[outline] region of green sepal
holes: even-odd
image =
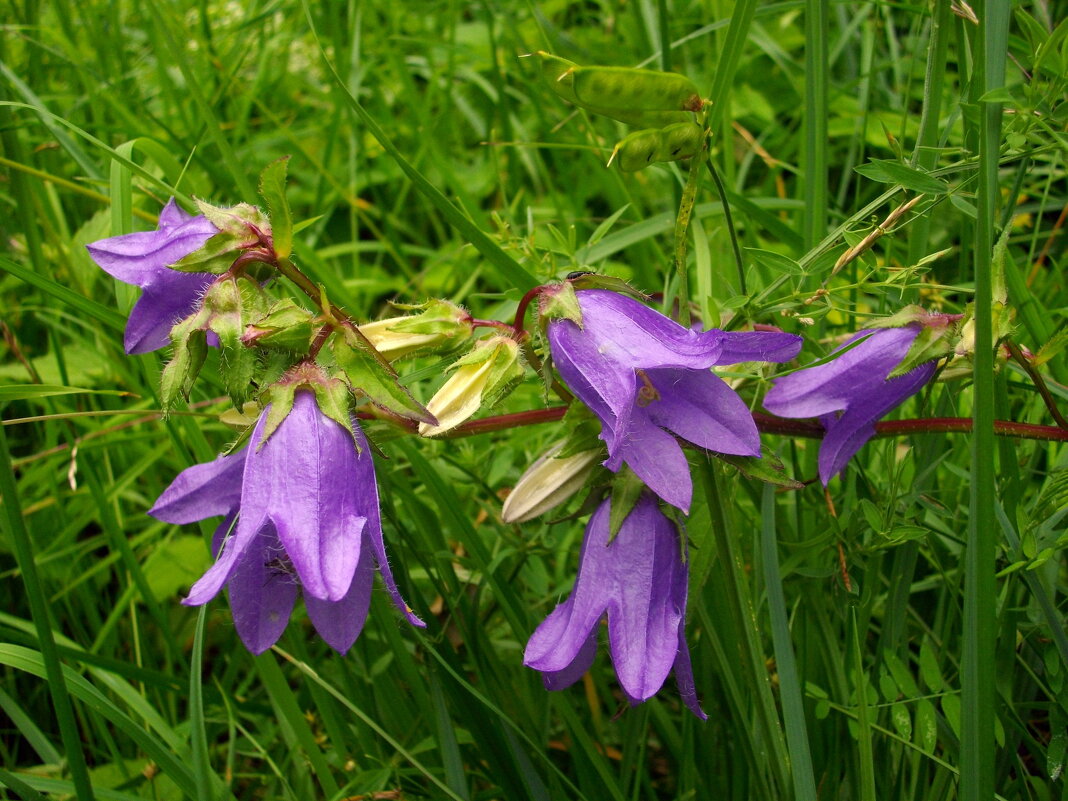
[[[353,392],[365,395],[372,403],[403,418],[434,425],[436,420],[399,382],[395,371],[354,331],[347,326],[342,329],[342,335],[332,338],[332,352],[339,368],[344,374]]]
[[[264,314],[253,319],[242,335],[242,341],[246,344],[302,355],[307,355],[312,342],[320,328],[313,313],[297,304],[291,299],[287,298],[276,303]]]
[[[398,308],[407,311],[419,311],[419,313],[400,318],[389,326],[390,330],[404,333],[453,335],[469,316],[462,308],[448,301],[437,299],[432,299],[422,304],[391,304]],[[470,324],[461,326],[470,332]]]
[[[601,423],[585,405],[580,403],[572,403],[568,408],[561,422],[565,432],[564,443],[556,458],[566,458],[582,452],[604,447],[599,436],[601,432]]]
[[[351,407],[351,395],[345,383],[339,379],[329,379],[328,381],[311,383],[309,387],[314,393],[320,410],[323,414],[346,429],[355,440],[355,435],[352,424]],[[361,449],[356,443],[357,452]]]
[[[618,534],[624,522],[638,502],[646,486],[631,469],[625,467],[614,474],[611,483],[611,495],[608,544],[610,545]]]
[[[915,368],[930,361],[950,355],[954,352],[954,345],[958,337],[952,335],[958,328],[924,326],[916,337],[902,361],[888,374],[887,378],[892,379],[906,374]]]
[[[287,155],[268,164],[260,175],[259,192],[267,207],[270,219],[274,250],[278,258],[288,258],[292,251],[293,225],[291,212],[285,195],[287,164],[290,157]]]
[[[548,288],[539,295],[539,320],[542,326],[547,325],[548,321],[554,319],[569,319],[581,328],[583,324],[581,311],[577,297],[575,287],[571,281],[565,281]]]
[[[270,409],[267,415],[261,440],[252,444],[257,451],[264,444],[277,429],[292,410],[294,404],[296,391],[301,385],[296,382],[280,382],[270,386],[266,393],[267,397],[266,402],[270,404]]]
[[[710,451],[711,454],[735,468],[746,477],[764,482],[775,486],[797,490],[804,488],[804,484],[787,475],[782,461],[766,447],[762,447],[762,455],[758,457],[731,455]]]
[[[240,406],[249,398],[256,363],[255,354],[242,340],[247,318],[256,312],[261,303],[262,291],[253,281],[243,278],[218,281],[210,287],[204,297],[203,308],[211,314],[206,326],[219,337],[221,361],[220,366],[226,389],[234,404]]]
[[[183,335],[179,340],[175,340],[175,348],[173,357],[164,368],[161,375],[161,391],[160,398],[164,419],[168,416],[179,396],[187,399],[206,357],[207,352],[206,335],[203,330],[195,329]]]
[[[649,302],[649,297],[626,282],[622,279],[596,273],[588,272],[578,276],[568,281],[576,291],[587,289],[602,289],[625,295],[643,302]]]
[[[219,275],[228,271],[237,257],[237,252],[242,246],[242,241],[229,232],[220,232],[208,239],[204,246],[197,250],[192,252],[173,264],[169,265],[169,269],[185,272],[193,272],[210,273]]]
[[[257,231],[266,233],[271,230],[267,216],[258,208],[246,203],[240,203],[231,207],[218,207],[197,198],[196,202],[199,210],[220,232],[231,234],[245,246],[253,245],[260,240]]]

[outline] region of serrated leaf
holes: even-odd
[[[754,457],[731,455],[714,452],[709,452],[719,459],[733,466],[746,477],[784,488],[793,489],[803,489],[804,484],[787,475],[781,461],[767,448],[762,446],[762,457]]]
[[[343,427],[352,435],[358,452],[361,448],[355,441],[352,423],[351,408],[351,397],[344,383],[336,378],[324,383],[314,382],[311,387],[315,395],[318,407],[323,414]]]
[[[346,328],[342,337],[333,337],[332,351],[339,367],[345,375],[353,391],[364,395],[373,403],[404,418],[431,425],[436,423],[434,417],[399,384],[396,375],[388,365],[371,353],[366,345],[360,341],[355,333]]]
[[[939,195],[945,194],[950,190],[947,183],[924,172],[892,160],[873,159],[867,163],[853,168],[856,172],[870,179],[878,182],[899,185],[905,188],[922,194]]]
[[[287,165],[290,157],[288,155],[269,163],[260,175],[259,191],[268,209],[275,254],[281,259],[289,257],[292,251],[293,225],[291,212],[285,195]]]

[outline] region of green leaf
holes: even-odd
[[[404,418],[433,425],[435,421],[433,417],[398,381],[395,373],[386,362],[376,357],[354,331],[346,327],[342,336],[335,336],[332,341],[332,351],[338,365],[355,393],[364,395],[374,404]]]
[[[37,384],[16,385],[0,386],[0,402],[14,401],[74,394],[110,395],[124,397],[138,397],[135,393],[118,390],[97,390],[65,386]]]
[[[645,484],[628,467],[616,472],[612,479],[611,502],[609,524],[609,545],[618,534],[624,522],[636,505],[645,489]]]
[[[741,456],[724,454],[710,451],[711,455],[733,466],[746,477],[777,486],[795,490],[804,488],[804,484],[789,476],[785,472],[785,468],[780,459],[766,446],[762,446],[762,457]]]
[[[867,164],[861,165],[854,168],[856,172],[870,179],[881,183],[896,184],[908,189],[919,193],[935,195],[946,194],[949,190],[948,184],[944,181],[919,170],[892,160],[873,159]]]
[[[275,252],[279,258],[288,258],[292,251],[293,225],[292,217],[285,193],[287,165],[290,157],[287,155],[269,164],[260,175],[259,191],[268,209]]]

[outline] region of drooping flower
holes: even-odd
[[[609,457],[604,466],[616,472],[625,463],[663,500],[687,512],[693,492],[686,457],[673,434],[703,448],[726,454],[760,456],[759,434],[746,404],[724,381],[708,370],[715,365],[749,361],[786,361],[794,357],[801,347],[801,337],[779,332],[727,332],[714,329],[702,332],[688,329],[635,300],[610,291],[590,289],[576,292],[583,324],[561,316],[550,320],[547,331],[554,364],[566,384],[600,419]]]
[[[171,197],[161,214],[157,231],[126,234],[105,239],[86,245],[91,257],[108,274],[123,282],[141,287],[143,292],[130,314],[125,332],[124,343],[126,352],[132,354],[146,353],[167,346],[169,330],[175,323],[193,312],[204,290],[217,276],[207,273],[177,271],[167,268],[202,247],[218,230],[205,216],[186,214]]]
[[[311,391],[297,390],[292,410],[264,443],[262,439],[271,408],[265,408],[252,432],[249,445],[240,452],[188,468],[180,474],[157,501],[149,514],[171,523],[186,523],[222,514],[227,516],[215,534],[216,563],[194,584],[184,605],[202,605],[215,597],[224,585],[228,585],[235,628],[248,649],[258,655],[274,644],[286,626],[299,590],[303,593],[309,617],[324,641],[343,654],[357,639],[366,619],[376,565],[395,605],[414,626],[425,626],[405,603],[397,587],[386,556],[372,456],[365,437],[353,418],[351,433],[321,412]]]
[[[819,452],[819,474],[824,485],[845,468],[848,461],[875,433],[875,423],[921,389],[935,374],[936,360],[928,361],[897,377],[888,378],[906,356],[923,327],[919,322],[897,328],[866,329],[854,335],[835,352],[856,344],[831,362],[799,370],[776,380],[762,402],[764,407],[773,414],[789,418],[819,418],[826,431]]]
[[[589,669],[596,655],[598,623],[607,615],[610,654],[621,686],[632,705],[654,696],[673,669],[683,703],[699,718],[705,718],[696,696],[690,657],[684,634],[687,597],[687,572],[684,543],[676,526],[660,511],[656,499],[645,492],[623,523],[615,539],[610,539],[610,500],[605,500],[589,520],[582,546],[578,573],[571,595],[539,625],[527,644],[523,664],[542,672],[546,689],[559,690],[571,685]]]

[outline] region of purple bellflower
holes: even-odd
[[[217,560],[193,586],[184,605],[204,605],[228,584],[234,625],[249,651],[259,655],[277,641],[287,624],[299,590],[303,591],[307,613],[320,636],[336,650],[344,654],[357,639],[368,613],[375,564],[395,605],[414,626],[426,626],[403,601],[390,569],[385,550],[373,462],[367,440],[353,418],[353,435],[321,412],[311,391],[298,389],[291,412],[265,442],[261,442],[270,407],[265,408],[252,432],[250,442],[242,451],[185,469],[159,498],[149,514],[179,525],[218,515],[227,516],[214,535]]]
[[[601,438],[606,443],[609,456],[604,465],[615,472],[625,463],[662,499],[688,513],[693,491],[687,460],[675,436],[712,451],[733,455],[760,456],[760,436],[746,404],[726,383],[707,368],[745,361],[788,361],[801,349],[801,337],[780,332],[726,332],[714,329],[702,332],[688,329],[633,299],[611,291],[590,289],[575,292],[582,315],[582,327],[565,317],[551,319],[547,328],[553,361],[565,383],[602,422]]]
[[[579,679],[591,666],[597,650],[597,632],[601,618],[607,616],[610,653],[619,682],[631,704],[641,703],[657,693],[673,668],[681,699],[698,718],[705,719],[696,696],[690,657],[684,634],[687,593],[687,573],[684,545],[675,524],[660,511],[656,499],[646,492],[623,523],[615,539],[609,542],[610,500],[605,500],[590,518],[582,545],[578,574],[571,595],[539,625],[527,644],[523,664],[542,672],[544,685],[550,690],[564,689]]]
[[[207,273],[191,273],[168,269],[170,265],[199,249],[219,231],[204,215],[192,216],[183,211],[172,197],[161,212],[157,231],[131,233],[102,240],[86,245],[91,257],[108,274],[123,282],[141,287],[143,292],[130,314],[124,337],[125,351],[130,354],[146,353],[166,346],[169,342],[169,332],[174,324],[194,311],[205,289],[217,276]]]
[[[845,467],[849,460],[875,433],[875,423],[921,389],[935,374],[936,360],[923,363],[903,375],[892,378],[887,377],[904,360],[923,325],[915,323],[898,328],[867,329],[857,333],[834,352],[839,351],[862,338],[866,338],[831,362],[799,370],[776,380],[763,401],[764,407],[773,414],[788,418],[819,418],[826,431],[819,452],[819,475],[824,486]]]

